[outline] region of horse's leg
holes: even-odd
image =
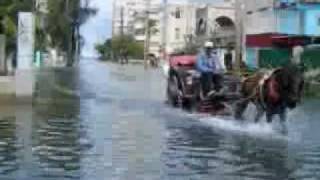
[[[285,109],[283,109],[279,114],[281,127],[282,129],[282,133],[284,134],[288,134],[288,131],[286,123],[287,118],[287,114]]]
[[[270,110],[266,112],[266,115],[267,123],[272,123],[273,118],[273,114],[274,113],[270,112]]]
[[[262,116],[263,116],[264,112],[263,108],[258,105],[256,105],[257,112],[255,118],[255,123],[258,123]]]
[[[239,102],[236,104],[235,111],[235,119],[242,120],[243,120],[243,114],[245,110],[246,110],[249,103],[249,101],[247,100]]]

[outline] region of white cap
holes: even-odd
[[[213,48],[214,44],[213,46],[213,42],[207,41],[204,46],[206,48]]]

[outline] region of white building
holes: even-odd
[[[35,3],[37,4],[35,4],[37,11],[45,14],[48,13],[48,0],[36,0]]]
[[[159,57],[161,35],[160,31],[161,10],[162,0],[150,0],[149,5],[147,0],[114,0],[113,7],[113,16],[112,31],[112,35],[115,36],[122,34],[128,34],[134,36],[135,40],[140,41],[138,42],[144,43],[146,37],[145,34],[145,25],[147,13],[148,13],[149,19],[155,22],[155,26],[154,26],[151,34],[150,43],[150,47],[149,52]]]
[[[164,47],[166,53],[169,54],[175,51],[183,48],[191,42],[197,44],[198,46],[202,45],[204,41],[209,40],[215,40],[216,46],[226,46],[226,44],[233,43],[235,40],[235,13],[233,1],[225,1],[218,3],[204,4],[198,3],[194,3],[166,4],[166,13],[167,15],[163,17],[162,26],[162,30],[163,38],[162,43]]]
[[[221,3],[208,4],[204,6],[197,9],[196,18],[196,34],[200,43],[206,40],[212,40],[217,47],[222,47],[226,46],[231,43],[232,44],[235,39],[235,32],[236,28],[235,23],[235,11],[233,3],[230,1],[225,2]]]
[[[188,38],[194,37],[195,33],[196,17],[196,9],[197,9],[194,5],[188,4],[168,4],[166,7],[166,14],[163,15],[167,16],[163,18],[162,25],[162,32],[163,36],[162,43],[164,47],[164,49],[167,53],[171,53],[175,51],[183,48],[188,40]]]

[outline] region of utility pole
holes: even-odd
[[[236,68],[240,73],[241,68],[242,58],[243,33],[243,5],[242,0],[235,0],[235,12],[236,30],[236,46],[235,50],[236,56]]]
[[[144,66],[146,70],[148,67],[148,58],[150,42],[150,31],[149,14],[150,4],[150,0],[146,0],[145,18],[145,33],[144,50]]]
[[[67,66],[70,67],[73,65],[73,56],[72,52],[73,44],[73,40],[72,29],[73,29],[72,25],[70,21],[71,18],[70,17],[69,10],[70,4],[69,0],[66,0],[65,3],[65,18],[67,18],[68,19],[70,24],[69,24],[71,28],[69,28],[68,33],[68,38],[67,47],[68,45],[67,52]]]
[[[162,8],[163,14],[164,12],[162,19],[163,17],[162,22],[162,53],[164,60],[166,60],[165,57],[166,59],[167,49],[167,33],[168,17],[168,5],[167,0],[164,0],[163,5],[163,10]]]
[[[120,35],[122,39],[124,35],[124,8],[125,7],[121,6],[120,13]]]

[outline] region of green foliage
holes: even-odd
[[[0,17],[2,17],[2,21],[4,32],[7,38],[7,51],[10,52],[14,50],[16,46],[16,37],[18,16],[17,15],[19,11],[31,11],[33,6],[33,4],[31,0],[6,0],[4,1],[0,1]]]
[[[80,26],[87,21],[89,17],[96,14],[97,10],[93,8],[89,7],[89,0],[48,0],[48,10],[49,12],[47,16],[47,24],[45,32],[49,34],[50,39],[49,40],[49,46],[53,47],[61,51],[67,52],[68,57],[68,61],[67,65],[70,66],[73,64],[74,59],[74,55],[80,52],[76,52],[76,47],[82,45],[81,40],[83,39],[80,35]]]
[[[136,42],[131,42],[130,44],[129,42],[127,49],[128,47],[128,53],[130,57],[137,59],[143,59],[144,55],[144,48],[143,44]]]
[[[148,26],[149,26],[148,33],[151,35],[158,33],[160,31],[156,28],[157,24],[157,21],[155,20],[150,19],[148,23],[149,23]]]
[[[100,59],[107,60],[111,58],[112,54],[112,52],[111,39],[109,39],[104,42],[106,43],[100,44],[96,44],[95,47],[96,50],[100,56]]]
[[[135,41],[133,37],[126,35],[124,36],[117,36],[107,40],[102,44],[96,44],[95,48],[96,50],[99,54],[101,59],[106,60],[108,60],[112,58],[112,54],[114,58],[115,58],[119,57],[121,49],[122,50],[127,50],[128,54],[128,56],[132,58],[141,59],[143,58],[144,50],[143,44],[140,43]]]

